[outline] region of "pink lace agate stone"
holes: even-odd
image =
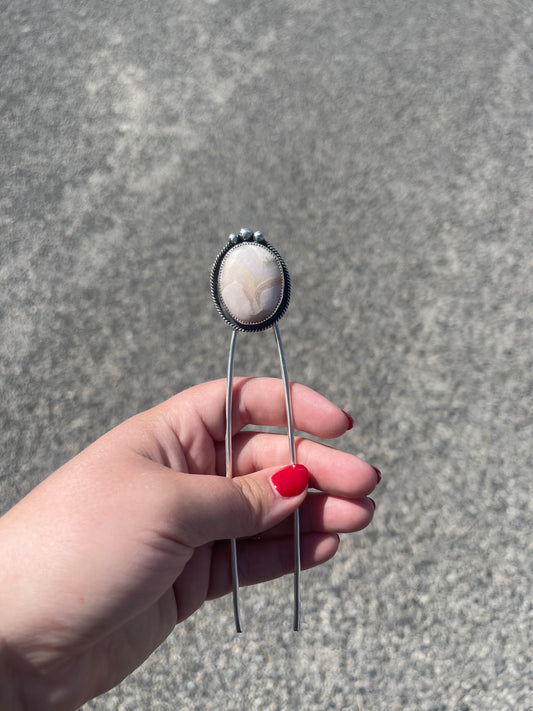
[[[284,277],[280,266],[272,251],[258,243],[245,242],[230,250],[222,262],[219,275],[219,291],[221,299],[229,313],[235,320],[244,324],[258,324],[265,321],[274,314],[282,299],[283,295]]]

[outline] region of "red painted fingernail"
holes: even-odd
[[[343,410],[343,412],[346,417],[348,421],[348,428],[346,429],[350,430],[353,428],[354,424],[354,420],[350,414]]]
[[[284,497],[291,497],[299,495],[307,488],[309,477],[309,472],[305,466],[298,464],[294,464],[284,468],[272,475],[271,480],[274,487],[279,494]]]
[[[375,502],[372,498],[368,497],[369,502],[370,501],[374,511],[375,511],[376,507],[376,503]]]
[[[379,483],[380,482],[382,478],[380,470],[375,467],[374,466],[370,465],[375,472],[377,477],[377,483]]]

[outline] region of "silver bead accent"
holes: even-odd
[[[254,241],[258,242],[262,242],[264,241],[264,237],[262,232],[258,231],[256,231],[253,235],[253,237]]]
[[[240,237],[245,241],[251,241],[253,238],[253,233],[251,229],[246,228],[242,228],[239,233]]]
[[[237,244],[241,242],[242,240],[242,238],[238,235],[235,233],[231,233],[228,238],[228,241],[233,244]]]

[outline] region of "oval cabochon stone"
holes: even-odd
[[[218,281],[220,297],[229,313],[236,321],[245,324],[258,324],[264,322],[274,314],[282,299],[284,279],[282,269],[275,256],[268,248],[258,243],[250,243],[246,242],[238,245],[229,251],[225,257],[220,268]]]

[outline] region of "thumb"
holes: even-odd
[[[219,539],[245,537],[255,535],[274,526],[295,511],[306,497],[309,473],[304,465],[294,464],[281,469],[272,467],[250,474],[230,479],[218,476],[198,475],[180,475],[176,492],[178,500],[173,517],[178,529],[181,542],[194,547]]]

